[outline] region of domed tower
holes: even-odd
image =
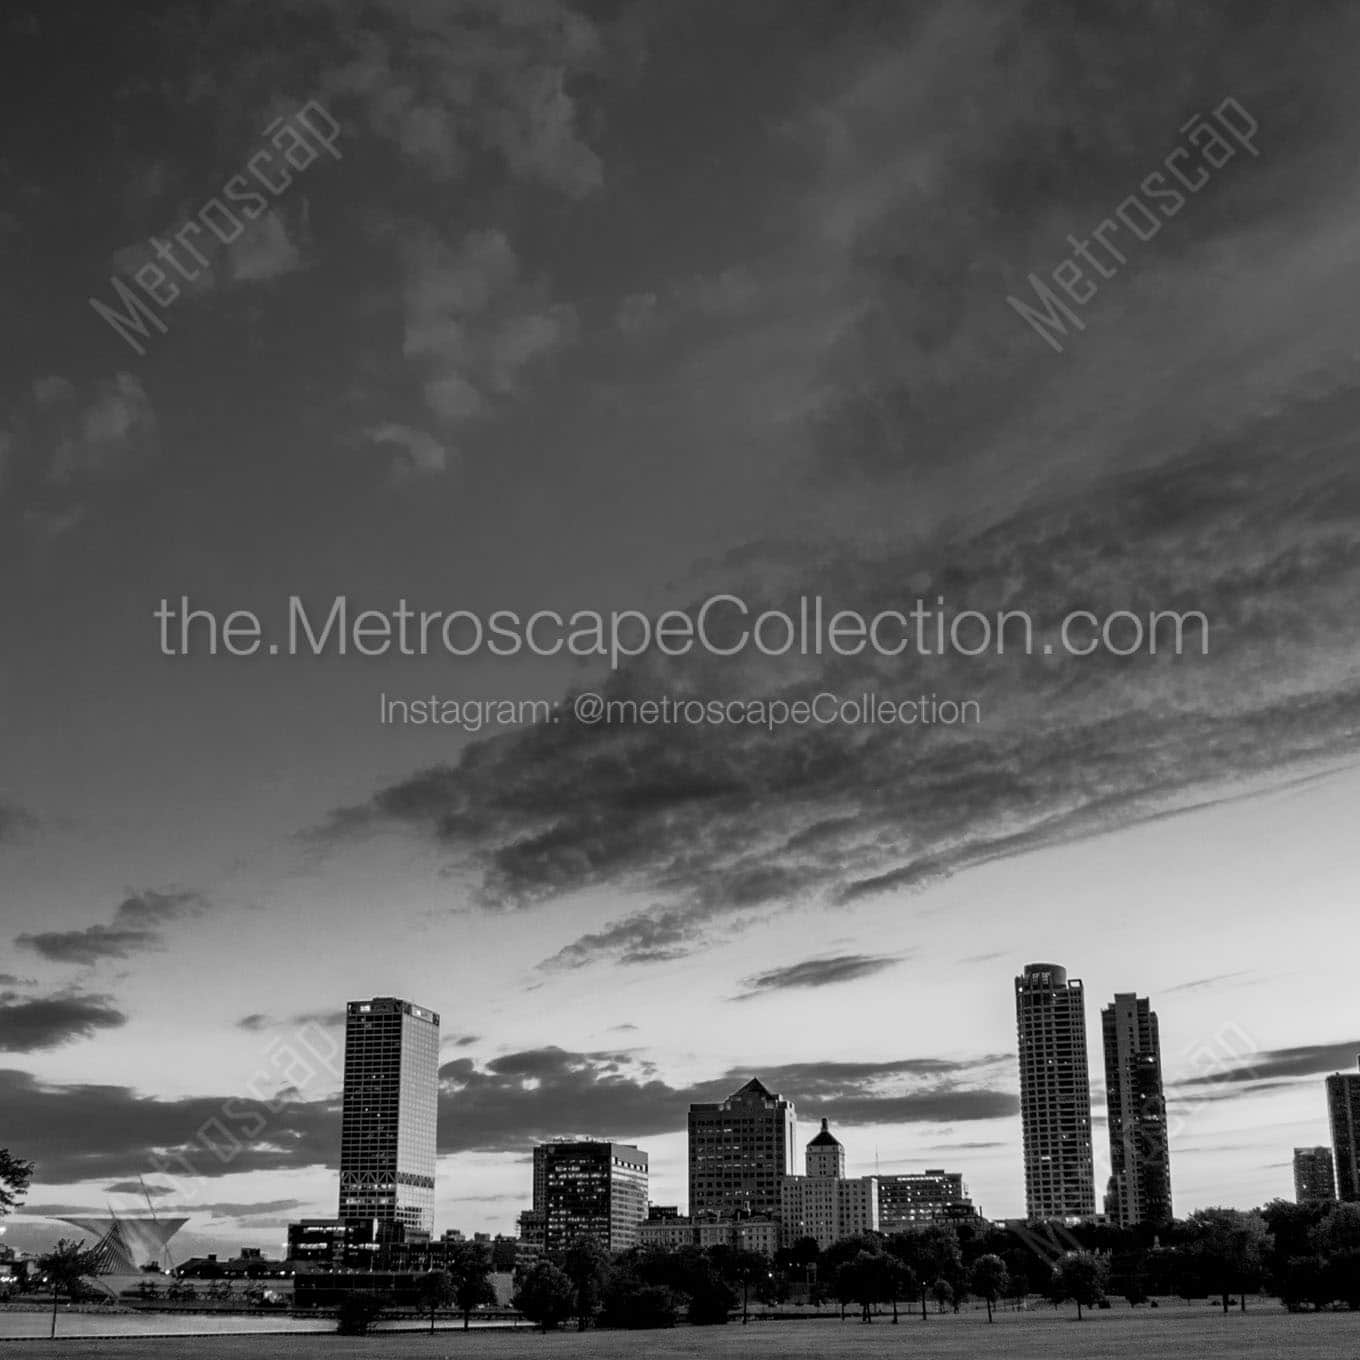
[[[845,1179],[845,1147],[830,1133],[827,1119],[822,1118],[820,1132],[806,1145],[806,1174],[810,1177],[827,1177],[837,1179]]]

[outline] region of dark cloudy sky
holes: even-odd
[[[682,1202],[684,1108],[757,1074],[842,1132],[852,1171],[959,1168],[991,1217],[1023,1211],[1010,979],[1028,959],[1055,959],[1086,980],[1094,1073],[1099,1005],[1119,989],[1153,996],[1173,1092],[1176,1209],[1287,1194],[1289,1149],[1326,1138],[1320,1075],[1354,1062],[1360,462],[1357,458],[1357,14],[1351,4],[985,3],[580,3],[546,0],[200,2],[7,5],[0,59],[9,107],[0,159],[0,903],[0,1142],[41,1163],[29,1207],[96,1210],[148,1175],[155,1149],[181,1149],[233,1097],[244,1146],[224,1164],[202,1156],[192,1236],[276,1247],[289,1217],[333,1211],[338,1125],[333,1078],[280,1068],[291,1035],[330,1033],[345,999],[396,993],[441,1011],[445,1041],[438,1227],[507,1230],[529,1195],[528,1145],[555,1132],[635,1137],[653,1152],[654,1199]],[[378,694],[550,698],[606,681],[590,664],[528,659],[164,658],[151,612],[163,596],[275,615],[288,596],[485,611],[687,607],[716,590],[774,604],[815,593],[867,612],[936,595],[980,609],[1202,609],[1213,625],[1209,656],[639,660],[608,681],[617,696],[946,695],[980,700],[980,726],[760,730],[551,726],[480,734],[378,725]],[[166,310],[139,356],[91,308],[250,162],[271,124],[314,101],[339,123],[338,158],[321,154]],[[1226,98],[1258,122],[1257,156],[1239,148],[1149,242],[1133,242],[1056,353],[1005,302],[1054,269]],[[51,1235],[38,1218],[13,1223],[11,1239]]]

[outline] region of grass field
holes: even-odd
[[[322,1360],[323,1356],[352,1360],[565,1360],[568,1356],[588,1360],[680,1360],[691,1357],[744,1357],[794,1360],[905,1354],[929,1360],[994,1356],[1006,1360],[1252,1360],[1360,1360],[1360,1313],[1288,1314],[1279,1311],[1224,1315],[1208,1308],[1191,1310],[1091,1312],[1080,1324],[1072,1313],[999,1314],[991,1327],[980,1314],[904,1318],[896,1328],[885,1318],[867,1326],[854,1321],[768,1322],[700,1329],[681,1327],[670,1331],[557,1333],[438,1331],[435,1335],[407,1332],[348,1338],[330,1335],[145,1338],[0,1342],[0,1360],[67,1357],[106,1360],[176,1360],[181,1356],[207,1360]]]

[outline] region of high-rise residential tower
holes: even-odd
[[[347,1005],[340,1172],[339,1218],[401,1224],[409,1234],[433,1231],[439,1049],[439,1014],[395,997],[380,997]]]
[[[692,1217],[711,1215],[725,1217],[756,1215],[776,1216],[780,1213],[782,1179],[794,1172],[794,1146],[796,1139],[796,1117],[794,1106],[753,1078],[720,1104],[691,1104],[688,1120],[690,1213]]]
[[[1301,1205],[1335,1202],[1336,1194],[1333,1153],[1331,1148],[1324,1146],[1294,1148],[1293,1155],[1293,1167],[1296,1202]]]
[[[1168,1133],[1161,1065],[1158,1021],[1147,1000],[1132,993],[1120,993],[1101,1011],[1111,1162],[1111,1175],[1105,1203],[1107,1214],[1116,1226],[1126,1227],[1142,1223],[1168,1223],[1172,1217]]]
[[[1332,1074],[1325,1079],[1334,1155],[1337,1198],[1346,1202],[1360,1202],[1360,1072]]]
[[[631,1145],[593,1140],[563,1140],[541,1145],[535,1149],[535,1172],[542,1168],[543,1247],[550,1252],[562,1251],[577,1239],[590,1238],[612,1253],[638,1245],[640,1228],[647,1216],[649,1174],[647,1153]]]
[[[1084,1012],[1084,989],[1080,980],[1068,980],[1065,968],[1051,963],[1030,963],[1015,981],[1021,1109],[1028,1218],[1032,1220],[1074,1220],[1094,1217],[1096,1213],[1088,1066]]]

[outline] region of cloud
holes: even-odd
[[[20,840],[36,829],[39,825],[37,817],[28,810],[17,803],[0,798],[0,845]],[[0,492],[3,492],[3,470],[0,466]]]
[[[321,836],[341,845],[380,828],[404,827],[444,851],[451,876],[486,908],[530,907],[582,891],[630,893],[647,903],[564,946],[546,964],[553,968],[676,960],[791,905],[816,902],[847,907],[879,893],[924,894],[941,879],[985,863],[1231,797],[1354,757],[1360,725],[1360,675],[1345,640],[1360,578],[1360,470],[1349,433],[1360,414],[1360,388],[1342,387],[1248,420],[1235,439],[1204,444],[1177,464],[1119,476],[1101,496],[1082,492],[1016,511],[1003,523],[950,538],[811,554],[800,580],[771,589],[757,567],[727,586],[753,603],[797,613],[803,596],[872,615],[921,603],[947,620],[964,608],[1023,611],[1032,623],[1033,655],[1012,636],[1005,654],[941,654],[928,634],[925,654],[900,657],[641,657],[592,685],[605,699],[779,697],[791,702],[816,695],[978,698],[981,724],[758,726],[539,725],[471,743],[456,762],[418,770],[335,815]],[[1158,654],[1070,656],[1042,652],[1077,610],[1202,613],[1208,622],[1208,655],[1191,632],[1181,655]]]
[[[104,1187],[107,1194],[148,1195],[154,1198],[174,1194],[173,1187],[159,1185],[138,1180],[121,1180]]]
[[[32,1148],[43,1184],[54,1185],[104,1177],[170,1176],[185,1184],[226,1175],[337,1165],[340,1125],[339,1099],[265,1103],[242,1095],[153,1099],[120,1085],[46,1084],[26,1072],[0,1070],[0,1103],[6,1111],[6,1136],[13,1146]],[[552,1046],[505,1054],[480,1064],[469,1058],[451,1059],[440,1068],[439,1153],[523,1151],[537,1141],[566,1133],[642,1137],[682,1131],[690,1102],[722,1100],[753,1074],[734,1068],[704,1083],[674,1086],[660,1079],[649,1061],[627,1052],[573,1052]],[[803,1063],[761,1070],[762,1080],[798,1103],[805,1118],[820,1110],[846,1125],[914,1121],[967,1123],[1015,1114],[1016,1096],[992,1085],[1004,1059],[988,1055],[972,1060],[920,1058],[867,1063]]]
[[[867,977],[897,965],[901,960],[901,955],[886,955],[878,956],[854,954],[811,959],[744,978],[741,984],[748,989],[739,999],[748,999],[773,992],[792,989],[820,988]]]
[[[143,1173],[169,1175],[183,1194],[199,1180],[252,1172],[299,1169],[311,1165],[335,1166],[339,1144],[339,1102],[329,1100],[264,1102],[241,1094],[155,1099],[124,1086],[109,1084],[49,1084],[24,1071],[0,1069],[0,1106],[6,1111],[6,1135],[14,1145],[32,1149],[42,1183],[52,1185],[109,1177],[134,1178]]]
[[[404,354],[422,376],[424,401],[430,416],[446,435],[490,417],[520,392],[527,373],[576,341],[578,322],[572,306],[551,301],[546,279],[526,279],[508,238],[502,231],[481,229],[470,231],[454,246],[428,228],[397,232],[403,278]],[[426,453],[420,471],[443,471],[431,448],[422,443]]]
[[[394,450],[391,466],[394,475],[400,479],[442,474],[448,467],[449,454],[445,446],[426,432],[397,424],[387,423],[370,429],[366,432],[369,439],[378,447]]]
[[[11,992],[0,992],[0,1052],[27,1053],[50,1050],[81,1039],[93,1037],[98,1031],[121,1027],[129,1019],[108,996],[67,992],[44,998],[21,998]]]
[[[1276,1089],[1289,1085],[1292,1080],[1308,1078],[1339,1071],[1354,1071],[1360,1052],[1360,1040],[1342,1043],[1318,1044],[1262,1051],[1248,1061],[1225,1064],[1221,1069],[1177,1081],[1174,1089],[1194,1091],[1199,1088],[1225,1088],[1249,1084],[1258,1089]]]
[[[568,1131],[584,1135],[644,1137],[681,1131],[689,1103],[721,1101],[753,1074],[735,1068],[710,1082],[674,1088],[658,1078],[647,1064],[627,1053],[580,1053],[549,1047],[505,1055],[479,1066],[469,1059],[452,1060],[441,1067],[442,1102],[448,1117],[441,1120],[441,1151],[511,1151]],[[1019,1107],[1015,1095],[989,1085],[1001,1059],[989,1056],[976,1060],[912,1059],[871,1063],[807,1063],[760,1069],[764,1083],[795,1101],[804,1119],[821,1110],[845,1125],[884,1124],[913,1121],[964,1122],[1012,1116]]]
[[[9,430],[2,431],[7,465],[0,489],[21,507],[26,521],[56,535],[79,524],[90,512],[90,503],[115,483],[142,470],[159,452],[158,424],[152,403],[139,377],[123,371],[113,376],[78,385],[59,375],[41,375],[32,380],[27,398],[19,400],[11,410]]]
[[[51,961],[91,966],[103,959],[122,959],[160,947],[164,938],[164,927],[201,913],[208,904],[197,893],[145,891],[128,896],[116,909],[110,924],[98,923],[82,929],[21,934],[15,938],[15,946],[30,950]]]
[[[1248,977],[1253,975],[1252,970],[1237,971],[1202,977],[1161,989],[1164,995],[1185,991],[1199,990],[1212,986],[1218,986],[1228,982]]]
[[[288,1017],[280,1017],[258,1012],[241,1017],[236,1023],[237,1028],[251,1032],[260,1032],[273,1028],[317,1026],[334,1027],[345,1025],[348,1013],[343,1009],[323,1010],[298,1012]]]

